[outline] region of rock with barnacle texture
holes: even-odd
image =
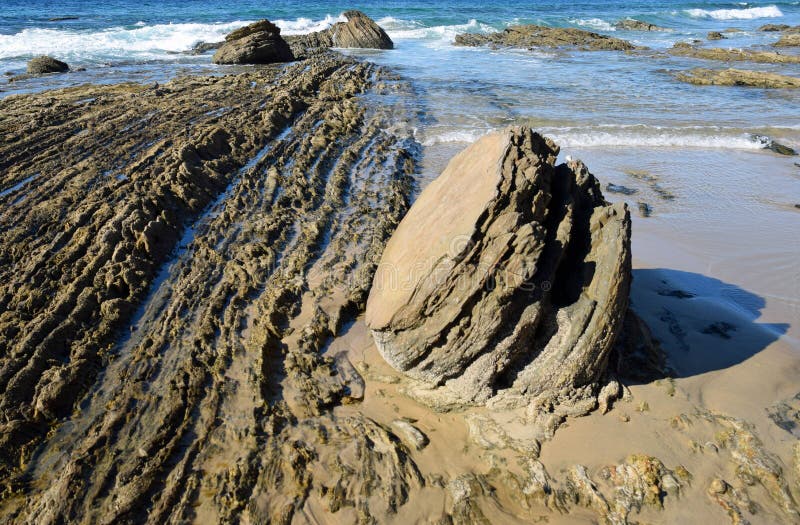
[[[413,379],[412,395],[438,409],[484,403],[501,394],[513,404],[524,404],[534,397],[556,400],[572,398],[575,392],[593,388],[605,372],[608,355],[620,330],[627,307],[631,276],[629,211],[624,203],[609,205],[603,198],[598,181],[579,160],[556,166],[559,148],[552,141],[527,128],[513,128],[485,136],[451,160],[444,172],[421,194],[388,243],[375,276],[367,306],[366,321],[386,362]]]
[[[502,31],[487,34],[467,33],[457,35],[453,44],[460,46],[469,46],[473,47],[486,46],[497,48],[507,47],[520,48],[543,48],[547,49],[568,48],[589,51],[628,51],[640,48],[627,41],[620,39],[576,28],[560,28],[536,25],[516,25],[508,27]]]
[[[262,20],[236,30],[228,35],[213,57],[213,62],[219,64],[262,64],[287,62],[295,59],[289,46],[281,36],[279,27],[267,20]]]

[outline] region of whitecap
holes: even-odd
[[[720,9],[716,10],[694,9],[686,10],[686,13],[695,18],[710,18],[718,20],[742,20],[764,18],[775,18],[784,16],[782,12],[775,4],[770,6],[746,8],[742,9]]]
[[[615,31],[616,29],[613,25],[605,20],[598,18],[592,18],[588,19],[571,19],[570,23],[580,26],[593,28],[598,30],[607,31]]]

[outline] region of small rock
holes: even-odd
[[[720,40],[728,38],[726,37],[720,32],[716,31],[712,31],[707,34],[707,39],[710,40]]]
[[[392,422],[392,426],[398,430],[402,434],[401,438],[415,449],[420,450],[424,449],[429,443],[428,437],[416,427],[409,422],[403,419],[397,419]]]
[[[669,31],[669,29],[646,22],[630,18],[617,21],[614,25],[616,29],[632,31]]]
[[[606,184],[606,190],[613,193],[618,193],[626,195],[632,195],[638,192],[638,189],[629,188],[625,186],[611,183]]]
[[[27,73],[33,75],[52,73],[59,73],[68,72],[70,68],[66,63],[46,55],[42,55],[34,58],[29,61],[27,65]]]
[[[637,202],[637,205],[640,216],[646,218],[651,216],[652,214],[652,209],[650,205],[644,202]]]
[[[729,485],[725,481],[720,478],[714,478],[710,484],[708,490],[709,494],[716,495],[724,494],[728,491]]]

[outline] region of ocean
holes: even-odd
[[[361,9],[387,30],[397,46],[392,51],[344,51],[392,68],[413,84],[417,97],[416,139],[423,145],[421,183],[436,176],[453,154],[487,132],[513,124],[528,124],[554,138],[562,147],[562,155],[582,158],[602,181],[631,187],[639,192],[629,199],[649,202],[653,216],[636,222],[634,242],[647,247],[633,252],[645,262],[657,266],[682,260],[689,269],[707,272],[710,264],[720,266],[723,278],[743,280],[732,261],[745,259],[754,268],[746,276],[746,281],[764,295],[784,298],[796,310],[800,293],[800,256],[796,233],[800,189],[800,170],[793,159],[763,149],[770,139],[800,150],[800,90],[768,90],[751,88],[694,86],[676,81],[672,73],[694,67],[720,67],[724,65],[660,53],[678,41],[703,40],[704,45],[731,48],[768,47],[780,34],[756,30],[766,23],[800,24],[800,2],[667,1],[663,2],[590,0],[578,2],[397,1],[330,2],[247,0],[165,2],[116,0],[100,3],[77,0],[45,1],[4,0],[0,20],[0,72],[22,73],[29,58],[47,53],[85,70],[9,84],[0,78],[0,97],[87,82],[162,82],[180,74],[222,74],[230,69],[212,64],[210,54],[197,57],[181,54],[197,43],[219,41],[233,29],[264,17],[274,21],[285,34],[305,33],[330,27],[346,9]],[[622,38],[653,50],[647,53],[498,50],[452,46],[456,33],[494,31],[519,22],[589,29]],[[629,17],[654,23],[670,31],[638,32],[615,30],[614,22]],[[800,76],[800,66],[739,63],[733,66]],[[669,199],[629,173],[647,169],[675,197]],[[706,42],[708,31],[726,31],[727,40]],[[764,265],[752,263],[755,252]],[[608,193],[610,200],[627,197]]]

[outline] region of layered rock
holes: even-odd
[[[767,32],[779,32],[796,33],[800,33],[800,25],[796,26],[791,26],[787,24],[765,24],[757,29],[758,31]]]
[[[290,47],[280,35],[280,28],[266,19],[257,22],[236,30],[229,34],[224,42],[217,50],[212,59],[215,64],[262,64],[286,62],[295,60]]]
[[[464,33],[456,36],[455,45],[464,46],[482,46],[487,45],[495,47],[544,48],[560,48],[564,47],[595,51],[606,50],[626,51],[636,49],[636,46],[624,40],[584,30],[573,28],[559,28],[535,25],[517,25],[511,26],[500,32],[485,34]]]
[[[800,88],[800,78],[768,72],[736,69],[715,70],[703,68],[695,68],[688,71],[680,72],[675,75],[678,80],[697,85],[737,86],[767,88]]]
[[[669,29],[646,22],[634,19],[629,18],[623,19],[615,23],[615,28],[620,30],[637,31],[669,31]]]
[[[340,48],[393,49],[394,45],[391,39],[382,28],[364,13],[356,10],[352,10],[344,13],[346,21],[333,24],[330,28],[317,32],[289,37],[289,41],[296,54],[302,54],[306,49],[329,48],[333,47]]]
[[[668,53],[673,55],[707,60],[728,61],[746,61],[760,63],[800,63],[800,56],[796,55],[788,55],[775,52],[743,49],[705,48],[697,47],[687,43],[679,42],[669,49]]]
[[[69,67],[67,63],[45,55],[44,55],[33,58],[27,63],[27,73],[31,75],[35,75],[53,73],[61,73],[69,71]]]
[[[598,182],[580,161],[555,166],[559,148],[553,142],[524,127],[487,135],[454,158],[439,178],[423,192],[388,243],[379,266],[367,304],[366,321],[385,360],[421,385],[411,394],[438,408],[482,403],[499,394],[512,405],[526,403],[535,397],[559,399],[587,387],[590,391],[606,370],[606,361],[626,313],[630,280],[630,218],[625,204],[609,205],[603,198]]]

